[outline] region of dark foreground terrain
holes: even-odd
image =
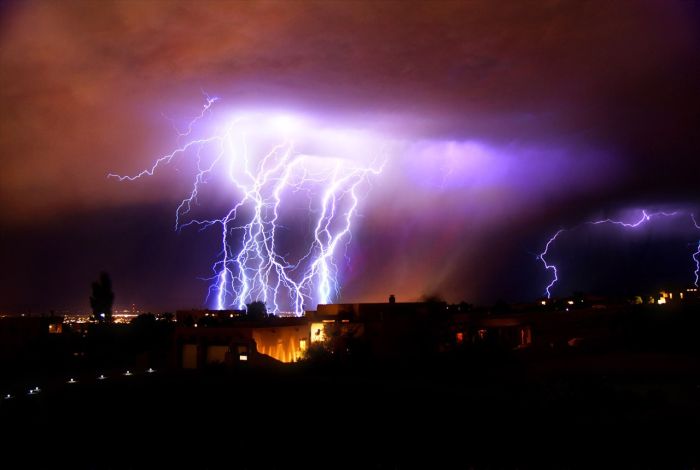
[[[299,364],[262,370],[213,370],[193,372],[135,371],[131,377],[112,372],[105,380],[78,376],[78,383],[48,382],[36,394],[17,389],[12,399],[0,401],[2,468],[482,468],[698,468],[700,452],[700,365],[695,355],[680,354],[579,351],[544,355],[530,351],[507,353],[471,352],[417,363]]]

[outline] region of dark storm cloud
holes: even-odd
[[[117,161],[128,160],[135,168],[169,129],[157,119],[162,111],[184,112],[177,104],[193,106],[200,88],[229,96],[229,101],[264,99],[296,103],[328,113],[363,113],[372,122],[372,113],[392,115],[396,120],[387,124],[405,133],[439,133],[499,140],[568,139],[574,143],[606,138],[624,155],[643,152],[647,160],[662,152],[671,160],[691,142],[697,149],[697,133],[689,133],[697,106],[697,37],[691,5],[671,2],[636,3],[532,2],[215,2],[31,2],[14,4],[6,9],[1,38],[2,145],[5,164],[2,183],[4,206],[14,213],[24,208],[49,210],[93,199],[103,204],[116,197],[104,188],[101,178]]]
[[[687,2],[270,2],[35,2],[11,3],[2,10],[0,37],[0,144],[3,166],[0,175],[0,207],[3,224],[38,224],[64,214],[86,213],[138,204],[167,202],[181,195],[165,190],[165,180],[126,189],[104,179],[109,171],[131,172],[142,167],[150,158],[172,148],[173,130],[162,115],[183,117],[198,113],[200,89],[222,96],[229,106],[265,104],[299,109],[332,119],[360,124],[394,137],[418,141],[412,148],[418,152],[432,142],[479,143],[497,150],[512,149],[505,172],[518,176],[518,195],[530,206],[497,212],[526,232],[545,219],[573,210],[582,214],[603,206],[666,202],[697,203],[698,149],[697,112],[699,108],[698,5]],[[524,169],[537,148],[553,158],[535,163],[562,171],[562,181],[545,190],[537,175]],[[483,223],[484,231],[466,238],[477,247],[495,226],[478,211],[465,218],[472,226]],[[494,207],[516,203],[517,195],[487,190]],[[473,245],[461,256],[484,256]],[[456,276],[457,268],[446,268],[440,279]],[[449,231],[453,239],[463,239],[465,230]],[[576,162],[565,172],[562,161]],[[584,174],[586,184],[574,184]],[[416,238],[410,246],[421,248]]]

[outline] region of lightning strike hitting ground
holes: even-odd
[[[375,162],[368,165],[349,159],[301,153],[295,150],[295,142],[289,135],[269,147],[268,152],[257,153],[253,149],[267,144],[255,139],[260,130],[269,138],[278,139],[284,128],[269,125],[271,120],[253,116],[239,117],[210,135],[191,139],[199,120],[204,119],[217,99],[206,96],[206,102],[200,114],[190,122],[183,133],[176,128],[178,139],[191,138],[170,153],[155,160],[152,166],[132,176],[107,175],[122,181],[132,181],[149,176],[175,159],[193,156],[196,162],[196,170],[190,192],[177,207],[175,215],[175,230],[196,225],[202,230],[214,227],[219,231],[221,248],[219,258],[213,263],[207,300],[216,309],[236,308],[243,309],[252,301],[262,300],[272,313],[290,312],[299,315],[314,302],[330,304],[339,292],[338,268],[335,261],[343,252],[350,240],[353,220],[357,214],[360,199],[369,179],[381,173],[382,165]],[[299,193],[306,196],[309,205],[304,210],[311,218],[308,247],[295,259],[280,244],[280,234],[288,228],[281,221],[285,208],[284,203]],[[190,216],[205,185],[221,174],[236,191],[236,197],[227,211],[218,218],[196,218]],[[288,119],[280,118],[275,122],[289,128]]]
[[[608,218],[594,221],[588,221],[573,227],[560,229],[551,237],[548,240],[543,251],[536,258],[542,262],[546,270],[553,272],[553,278],[545,289],[545,294],[548,299],[551,298],[551,290],[559,280],[557,266],[549,263],[546,258],[552,245],[562,233],[572,231],[586,225],[593,225],[610,224],[620,226],[624,228],[636,228],[650,221],[655,218],[666,217],[670,217],[680,215],[689,215],[695,227],[700,230],[700,227],[695,219],[694,214],[689,214],[682,211],[666,212],[657,212],[649,213],[643,209],[640,219],[635,222],[629,223]],[[695,286],[698,286],[700,270],[700,241],[697,250],[692,256],[696,266],[695,275]]]

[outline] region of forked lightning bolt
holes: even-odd
[[[197,167],[189,194],[181,201],[175,212],[175,230],[197,225],[201,230],[216,227],[220,234],[220,256],[212,265],[213,274],[207,297],[217,310],[232,307],[243,309],[250,301],[262,300],[273,313],[290,312],[299,315],[315,300],[319,303],[330,303],[339,293],[338,268],[335,262],[350,241],[352,224],[358,210],[360,199],[370,178],[381,173],[383,164],[363,165],[355,161],[333,157],[305,154],[295,150],[294,141],[287,137],[259,156],[254,155],[249,141],[252,127],[260,126],[254,117],[236,119],[207,137],[189,140],[170,153],[159,158],[148,168],[132,176],[107,175],[122,181],[133,181],[153,174],[160,168],[181,157],[194,156]],[[279,222],[284,210],[283,203],[293,194],[303,194],[309,201],[304,211],[312,216],[307,248],[294,260],[279,247],[280,233],[286,228]],[[229,209],[221,217],[209,219],[189,218],[205,184],[222,172],[238,194]],[[206,116],[217,99],[206,96],[206,102],[200,114],[191,121],[183,133],[176,129],[179,139],[191,136],[198,122]]]
[[[656,218],[683,215],[689,215],[695,227],[700,230],[700,228],[693,214],[689,214],[683,211],[665,212],[655,212],[649,213],[645,210],[643,210],[639,219],[633,222],[626,222],[609,218],[592,221],[588,221],[574,227],[560,229],[551,237],[548,240],[543,251],[536,258],[542,262],[546,270],[551,271],[553,275],[552,279],[545,289],[545,294],[547,298],[551,298],[551,290],[559,280],[559,274],[556,265],[549,263],[546,258],[552,245],[562,233],[572,231],[582,226],[589,225],[593,225],[610,224],[620,226],[624,228],[636,228]],[[692,256],[696,266],[695,275],[695,285],[698,286],[700,270],[700,243],[699,241],[697,250]]]

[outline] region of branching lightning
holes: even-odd
[[[197,225],[202,230],[212,228],[220,232],[221,253],[213,265],[207,299],[216,310],[231,307],[242,309],[252,301],[261,300],[273,314],[288,311],[301,315],[310,302],[329,303],[339,294],[339,271],[335,261],[350,241],[353,221],[357,214],[361,196],[370,177],[381,174],[383,165],[376,162],[364,166],[359,161],[296,152],[294,140],[287,136],[257,158],[251,144],[252,136],[261,124],[253,117],[237,118],[208,136],[187,141],[170,153],[159,158],[148,168],[132,176],[107,175],[120,181],[132,181],[149,176],[178,157],[195,156],[196,170],[190,192],[180,203],[175,212],[175,230]],[[312,230],[307,247],[295,260],[280,247],[280,232],[286,230],[281,221],[285,201],[298,192],[307,197]],[[192,217],[191,213],[205,184],[221,173],[237,192],[232,205],[221,217],[206,219]],[[205,117],[217,99],[206,96],[206,102],[200,114],[191,121],[183,133],[176,128],[178,139],[191,137],[199,121]]]
[[[552,271],[553,277],[549,284],[545,287],[545,294],[547,298],[551,298],[551,290],[559,280],[559,274],[556,265],[548,262],[546,258],[552,245],[562,233],[569,232],[586,225],[595,225],[610,224],[629,229],[634,229],[656,218],[665,217],[671,217],[681,215],[689,215],[696,229],[700,229],[694,215],[681,211],[648,213],[646,210],[642,210],[640,218],[633,222],[626,222],[609,218],[585,222],[571,228],[564,228],[560,229],[551,237],[548,240],[543,251],[536,258],[542,262],[546,270]],[[697,287],[699,282],[700,268],[700,242],[698,242],[697,250],[692,257],[696,265],[695,276],[695,286]]]

